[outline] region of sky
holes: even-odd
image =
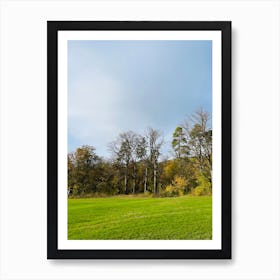
[[[184,120],[198,109],[203,109],[212,114],[212,42],[204,40],[156,41],[135,40],[109,41],[94,40],[88,41],[74,40],[68,42],[68,152],[73,152],[78,146],[89,145],[96,147],[96,153],[104,158],[110,158],[108,144],[116,139],[119,133],[131,130],[137,133],[143,133],[150,127],[160,130],[164,137],[164,145],[162,149],[162,155],[171,156],[171,147],[172,135],[176,127],[181,124]]]

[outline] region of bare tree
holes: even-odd
[[[130,163],[133,159],[133,151],[135,144],[135,133],[131,131],[121,133],[116,140],[109,145],[109,148],[113,154],[115,158],[115,160],[124,166],[124,193],[128,193],[128,179],[129,165]]]
[[[144,162],[145,167],[144,178],[144,185],[143,190],[144,188],[144,194],[147,190],[148,170],[148,164],[147,147],[147,143],[148,145],[146,138],[140,135],[138,135],[136,142],[136,153],[137,157],[140,161]]]
[[[163,143],[163,141],[161,133],[157,130],[150,128],[149,127],[147,133],[147,138],[148,140],[150,161],[153,168],[153,187],[154,195],[157,195],[158,193],[158,184],[157,180],[158,176],[158,159],[160,154],[160,150]]]

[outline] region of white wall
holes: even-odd
[[[0,279],[7,279],[257,279],[280,279],[279,181],[279,87],[280,67],[279,52],[279,23],[280,5],[279,1],[144,1],[140,2],[46,1],[4,1],[0,2],[1,82],[1,97],[0,101],[1,125],[1,135],[0,244]],[[46,20],[231,20],[233,27],[233,96],[232,100],[233,114],[233,259],[224,261],[202,260],[167,260],[125,261],[69,260],[51,261],[46,259],[46,82]]]

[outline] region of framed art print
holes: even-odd
[[[47,25],[48,39],[48,201],[48,259],[231,259],[231,22],[221,21],[151,22],[131,21],[115,22],[75,21],[49,21]]]

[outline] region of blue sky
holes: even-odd
[[[174,129],[196,110],[202,108],[212,114],[212,41],[140,41],[68,41],[68,152],[72,152],[81,145],[91,145],[95,147],[98,155],[106,158],[110,156],[107,146],[117,137],[120,132],[131,130],[142,134],[149,126],[159,130],[164,134],[165,143],[162,152],[167,155],[171,149],[170,143]]]

